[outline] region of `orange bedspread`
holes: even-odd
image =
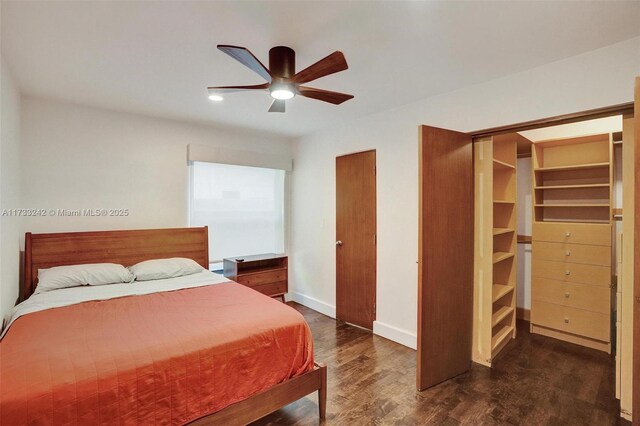
[[[0,344],[0,424],[5,425],[40,424],[70,425],[129,424],[183,424],[220,409],[313,368],[313,345],[310,331],[302,316],[292,308],[236,283],[226,283],[209,286],[84,303],[32,313],[17,319]]]

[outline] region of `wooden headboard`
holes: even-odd
[[[24,277],[20,294],[20,301],[25,300],[34,292],[38,281],[38,270],[57,266],[94,263],[114,263],[130,266],[142,261],[161,258],[182,257],[193,259],[206,269],[209,265],[208,244],[208,227],[160,229],[105,231],[37,234],[25,233],[25,260]]]

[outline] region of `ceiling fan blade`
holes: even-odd
[[[348,67],[346,60],[343,53],[339,51],[336,51],[331,54],[294,75],[292,81],[297,84],[303,84],[331,74],[346,70]]]
[[[228,45],[218,45],[217,48],[235,59],[261,76],[271,84],[272,77],[267,67],[265,67],[247,48]]]
[[[336,92],[329,91],[302,86],[298,87],[298,93],[303,96],[310,98],[315,99],[334,104],[338,105],[350,99],[355,97],[352,95]]]
[[[268,83],[258,85],[240,86],[232,86],[210,87],[207,88],[209,94],[220,94],[237,92],[251,90],[264,90],[268,89],[269,85]]]
[[[275,112],[284,113],[285,111],[285,100],[275,99],[274,99],[268,111],[269,112]]]

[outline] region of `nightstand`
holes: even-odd
[[[223,260],[224,276],[232,280],[249,287],[266,295],[272,297],[280,297],[284,303],[284,294],[288,292],[288,258],[286,255],[270,254],[260,254],[262,255],[242,256],[234,258],[228,258]]]

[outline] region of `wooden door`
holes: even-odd
[[[376,286],[376,152],[374,150],[336,157],[336,315],[337,319],[368,329],[372,329],[375,318]]]
[[[632,397],[633,401],[632,406],[633,420],[633,424],[637,426],[640,425],[640,256],[637,255],[640,253],[639,241],[640,243],[640,198],[636,195],[634,201],[634,247],[635,257],[633,277],[634,287],[634,303],[633,316],[634,320],[633,333],[634,337],[633,352],[633,364],[632,368],[633,374]],[[635,192],[637,195],[640,188],[640,173],[636,172],[640,169],[640,77],[636,77],[635,82],[634,126],[635,138],[634,148],[635,180]]]
[[[423,390],[467,371],[471,363],[473,299],[473,254],[474,193],[472,140],[470,135],[453,131],[426,126],[419,126],[419,210],[418,295],[418,321],[417,388]]]

